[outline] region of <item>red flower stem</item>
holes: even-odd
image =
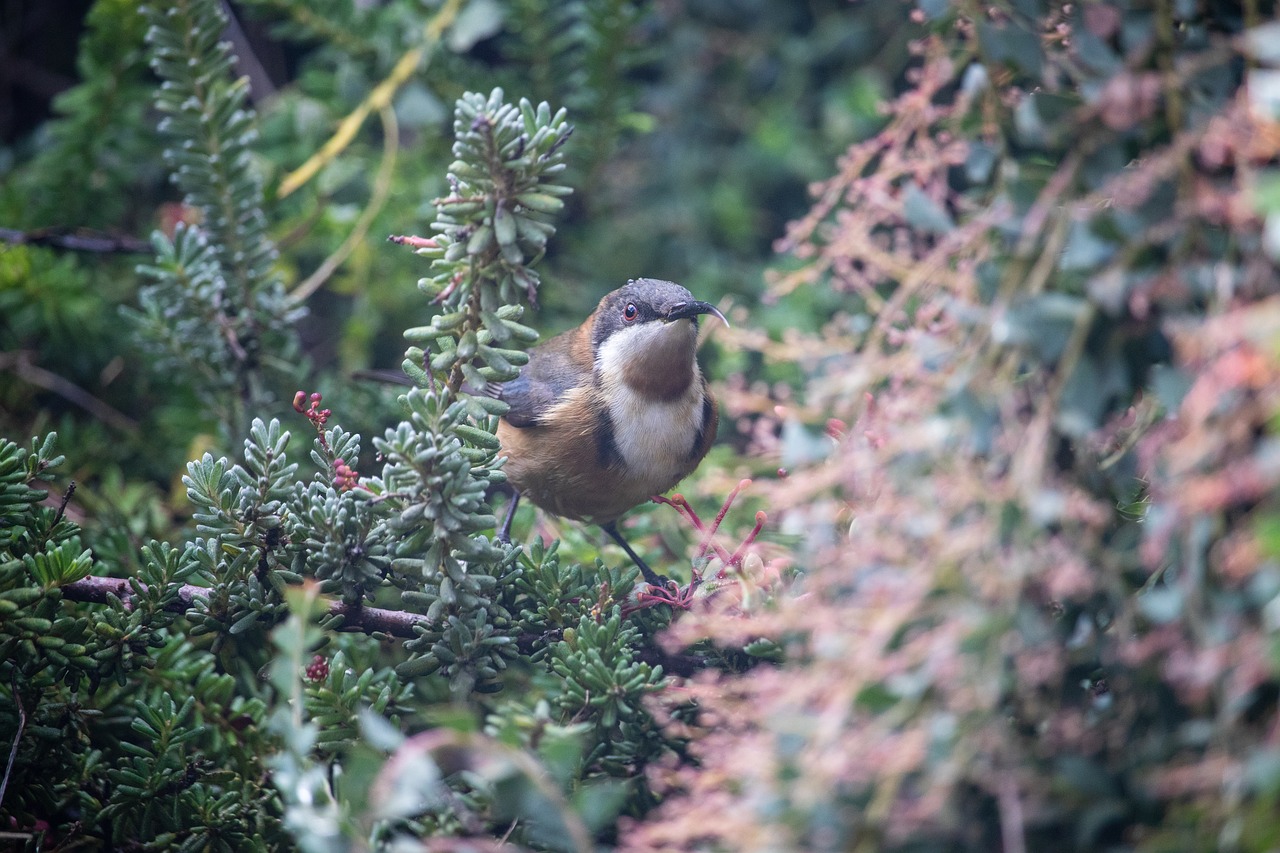
[[[750,485],[752,481],[749,479],[742,479],[726,498],[713,523],[711,529],[712,534],[717,530],[737,496],[744,489]]]
[[[427,238],[411,235],[392,235],[388,237],[388,241],[401,245],[405,245],[414,248],[435,248],[439,246],[434,238]]]
[[[727,565],[735,565],[741,568],[741,563],[745,556],[745,551],[754,541],[762,529],[767,520],[767,514],[763,511],[758,511],[756,515],[756,520],[755,525],[732,555],[726,562]]]
[[[669,498],[658,495],[651,498],[654,502],[671,506],[690,521],[700,533],[705,529],[703,524],[684,496],[679,492]]]
[[[713,538],[719,527],[739,493],[751,483],[751,479],[742,479],[730,493],[724,501],[709,530],[705,532],[703,540],[700,545],[698,553],[698,559],[703,559],[709,549],[714,548],[719,558],[727,565],[729,564],[730,556],[725,548],[713,542]]]

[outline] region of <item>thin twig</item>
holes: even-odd
[[[64,517],[66,509],[77,487],[73,479],[69,483],[59,505],[54,521],[53,526],[55,527],[61,522]]]
[[[265,67],[253,49],[253,45],[241,25],[235,10],[229,0],[222,0],[221,7],[227,22],[225,32],[232,45],[232,52],[238,72],[249,78],[251,92],[255,101],[260,103],[276,95],[277,89]]]
[[[147,241],[128,235],[114,235],[83,229],[47,228],[24,231],[8,228],[0,228],[0,242],[18,245],[31,245],[93,253],[147,254],[153,251],[152,245]]]
[[[25,351],[0,353],[0,370],[8,370],[29,384],[57,394],[117,430],[131,432],[138,430],[138,422],[88,392],[66,378],[33,363],[32,354]]]
[[[417,636],[414,626],[419,624],[426,625],[430,622],[425,616],[407,612],[352,605],[333,600],[329,605],[329,615],[342,617],[344,623],[336,629],[345,632],[385,633],[399,638],[410,639]],[[105,604],[113,594],[131,608],[134,595],[130,580],[91,576],[59,587],[65,599],[81,602]],[[183,585],[174,599],[164,608],[171,612],[183,612],[194,604],[195,598],[207,598],[215,591],[207,587]],[[138,583],[143,591],[147,590],[146,584]]]
[[[18,724],[10,751],[4,776],[0,781],[0,806],[3,805],[6,790],[16,760],[16,756],[27,720],[15,675],[14,675],[11,682],[11,687],[14,701],[18,714]]]
[[[380,608],[347,604],[340,601],[333,601],[328,603],[328,615],[342,617],[342,624],[335,629],[344,632],[382,633],[401,639],[412,639],[418,636],[415,627],[431,625],[426,615]],[[77,602],[107,604],[113,595],[123,602],[127,609],[133,606],[133,585],[126,579],[91,576],[59,587],[64,599]],[[636,653],[638,659],[653,666],[662,666],[665,673],[690,677],[710,664],[700,656],[666,652],[657,646],[637,648]],[[182,613],[192,606],[196,598],[207,598],[214,592],[210,588],[184,584],[179,590],[178,595],[164,607],[170,612]],[[517,645],[524,653],[530,653],[548,641],[543,634],[530,634],[517,637]],[[138,583],[144,593],[147,585]]]

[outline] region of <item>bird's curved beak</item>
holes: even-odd
[[[691,318],[704,314],[715,315],[724,325],[729,326],[727,319],[717,308],[708,302],[696,301],[679,302],[671,306],[665,318],[668,323],[680,319]]]

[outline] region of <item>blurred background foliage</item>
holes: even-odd
[[[461,3],[252,0],[229,4],[233,50],[259,120],[247,147],[266,192],[265,225],[279,252],[272,272],[307,311],[249,411],[230,415],[180,370],[158,369],[120,308],[139,305],[150,232],[193,218],[166,177],[142,19],[131,0],[61,3],[7,3],[0,136],[0,433],[16,439],[58,430],[64,475],[82,484],[67,509],[95,558],[118,573],[168,578],[148,539],[176,540],[191,511],[179,474],[206,449],[236,455],[250,417],[287,419],[296,388],[319,388],[346,429],[375,436],[404,416],[394,394],[358,374],[400,365],[404,329],[426,322],[422,259],[383,241],[387,234],[428,234],[451,160],[453,101],[490,88],[567,108],[576,130],[562,182],[575,187],[543,263],[538,328],[549,333],[580,321],[603,293],[636,275],[675,279],[727,312],[735,328],[714,331],[702,355],[726,413],[720,444],[685,490],[701,507],[754,476],[742,505],[770,513],[752,582],[704,600],[659,637],[660,619],[620,629],[579,594],[609,571],[582,569],[597,554],[591,534],[541,518],[535,530],[563,538],[563,554],[536,552],[519,583],[555,604],[535,617],[558,628],[545,650],[570,688],[547,689],[548,673],[507,678],[552,703],[487,700],[409,740],[359,717],[361,702],[398,721],[412,704],[394,676],[352,686],[343,667],[307,674],[329,692],[308,700],[353,747],[353,779],[393,780],[416,755],[449,753],[467,783],[407,822],[412,835],[503,833],[467,822],[502,800],[533,754],[563,783],[587,750],[604,773],[565,806],[546,790],[521,788],[522,844],[559,849],[586,826],[599,842],[636,850],[1271,850],[1280,838],[1278,699],[1280,316],[1280,35],[1272,2],[985,3],[473,0]],[[571,683],[579,635],[651,695],[647,713],[583,717],[589,697]],[[723,650],[725,665],[659,687],[628,650],[653,644]],[[692,538],[673,512],[659,507],[634,522],[635,534],[677,563]],[[210,680],[235,665],[170,644],[160,669]],[[304,790],[313,743],[290,743],[274,772]],[[303,180],[295,172],[364,108],[349,144]],[[306,663],[307,631],[292,624],[272,637],[280,659]],[[153,702],[149,728],[188,724],[203,711]],[[345,642],[341,654],[371,670],[396,653]],[[254,696],[224,716],[256,726],[266,714]],[[644,769],[645,784],[621,791],[608,780]],[[419,684],[421,702],[445,701],[446,688]],[[740,672],[742,648],[771,663]],[[566,825],[538,825],[537,813],[565,815]],[[741,507],[726,524],[749,528]]]
[[[402,353],[401,331],[425,315],[415,287],[421,262],[383,243],[389,234],[425,233],[434,215],[431,201],[446,194],[452,103],[463,91],[493,88],[568,107],[577,130],[567,183],[577,188],[546,262],[540,329],[554,332],[580,320],[605,291],[641,275],[679,280],[710,302],[739,305],[774,335],[788,328],[813,328],[832,303],[827,295],[756,312],[774,239],[807,207],[806,183],[823,177],[844,145],[881,124],[880,101],[908,61],[903,7],[877,4],[852,15],[844,2],[655,4],[627,2],[548,3],[466,3],[428,63],[393,89],[394,129],[369,116],[346,149],[297,190],[270,203],[270,226],[286,291],[298,287],[357,229],[361,238],[306,302],[293,380],[275,385],[276,415],[305,377],[329,399],[336,387],[349,397],[347,427],[366,433],[398,417],[393,395],[349,378],[359,368],[396,368]],[[86,228],[145,245],[151,228],[170,229],[187,214],[165,178],[137,2],[82,3],[83,31],[76,51],[71,4],[13,3],[5,32],[16,66],[29,69],[62,58],[36,86],[20,75],[10,78],[0,186],[0,222],[33,238],[27,246],[7,245],[3,260],[3,348],[11,362],[0,395],[6,435],[34,434],[51,427],[90,452],[78,455],[76,479],[89,489],[111,472],[164,488],[194,449],[227,445],[212,411],[168,371],[148,371],[134,329],[120,321],[120,306],[136,304],[138,254],[66,252],[38,239]],[[422,38],[432,5],[416,2],[300,4],[278,0],[254,0],[232,5],[237,72],[249,76],[251,102],[260,114],[252,156],[269,192],[312,155]],[[748,354],[723,352],[713,343],[703,357],[714,374],[724,367],[770,380]],[[42,115],[32,103],[60,88]],[[55,32],[71,44],[49,50]]]

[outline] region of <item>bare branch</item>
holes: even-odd
[[[370,607],[352,606],[339,601],[330,602],[329,613],[343,618],[338,630],[369,633],[380,632],[407,639],[416,637],[413,626],[418,623],[427,624],[427,617],[416,614]],[[102,604],[109,603],[109,596],[116,596],[128,607],[132,607],[133,589],[128,579],[95,577],[90,576],[60,587],[64,597],[73,601]],[[172,612],[182,612],[193,605],[196,598],[207,597],[211,592],[210,588],[184,584],[176,597],[166,608]]]

